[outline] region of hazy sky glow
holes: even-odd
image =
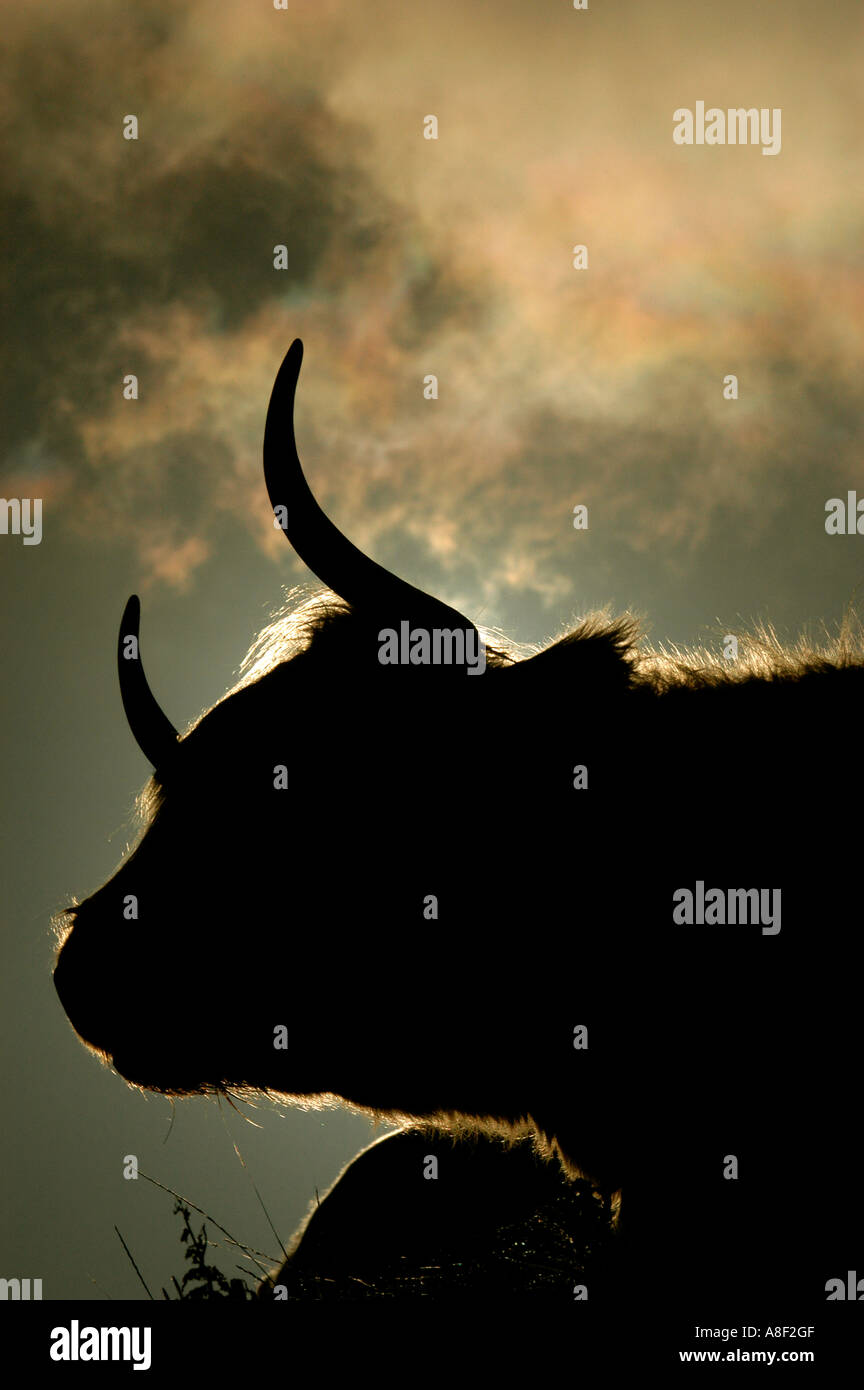
[[[694,17],[691,5],[624,5],[577,14],[563,6],[443,3],[418,11],[333,3],[286,15],[263,7],[141,4],[122,16],[116,6],[65,5],[46,50],[38,7],[5,17],[12,66],[13,157],[4,174],[19,231],[13,236],[15,320],[25,346],[7,383],[13,440],[6,488],[25,492],[36,474],[57,520],[87,539],[134,546],[143,586],[187,587],[211,554],[221,518],[249,528],[259,545],[276,548],[259,496],[262,409],[277,362],[295,334],[308,345],[298,409],[302,450],[317,490],[354,536],[468,606],[517,598],[584,603],[570,510],[580,500],[627,549],[656,551],[674,575],[722,522],[758,542],[804,472],[825,492],[854,464],[862,408],[852,366],[861,360],[860,206],[850,204],[863,99],[854,75],[862,15],[854,6],[834,6],[815,23],[807,5],[732,5]],[[756,147],[682,148],[672,142],[672,110],[696,102],[783,108],[783,152],[766,159]],[[117,386],[126,370],[139,373],[142,399],[130,406]],[[720,396],[725,372],[739,375],[741,399],[732,406]],[[139,142],[119,139],[120,116],[139,114]],[[589,272],[572,270],[570,247],[588,244]],[[439,375],[440,401],[422,400],[422,376]],[[289,271],[271,268],[275,243],[289,245]],[[425,114],[438,114],[440,140],[421,139]]]

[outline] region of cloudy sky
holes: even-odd
[[[312,486],[335,520],[374,557],[483,622],[534,642],[601,603],[642,612],[656,641],[703,642],[754,618],[769,618],[788,637],[821,619],[837,623],[864,579],[864,539],[825,536],[825,501],[863,486],[862,423],[861,5],[851,3],[594,0],[580,13],[566,0],[383,0],[192,3],[36,2],[2,6],[4,142],[0,173],[4,238],[3,496],[44,500],[41,545],[0,534],[4,676],[2,849],[11,1001],[5,1083],[17,1130],[4,1138],[3,1274],[51,1278],[44,1296],[98,1297],[86,1270],[121,1295],[136,1296],[111,1226],[131,1203],[114,1161],[168,1115],[167,1103],[133,1096],[76,1047],[50,989],[49,913],[95,888],[120,858],[131,799],[147,772],[122,721],[112,664],[116,627],[128,592],[142,593],[148,670],[172,720],[181,726],[222,694],[284,585],[313,581],[273,528],[260,471],[264,412],[275,371],[294,336],[307,347],[298,398],[298,440]],[[255,1138],[259,1174],[286,1230],[369,1132],[366,1120],[311,1117],[289,1147],[287,1121],[271,1115]],[[261,1218],[229,1140],[214,1154],[211,1111],[188,1105],[149,1169],[175,1186],[188,1160],[188,1181],[239,1221]],[[782,148],[675,145],[672,112],[696,105],[782,109]],[[162,1227],[129,1213],[158,1282],[173,1238],[169,1210]],[[588,505],[588,531],[572,529],[577,503]],[[588,246],[588,269],[573,269],[573,245]],[[139,377],[139,400],[123,399],[126,374]],[[126,115],[138,116],[138,140],[122,138]],[[723,399],[726,375],[738,376],[739,399]],[[428,373],[438,376],[438,400],[423,399]],[[275,245],[287,246],[287,270],[273,269]],[[426,116],[438,118],[438,140],[422,138]]]

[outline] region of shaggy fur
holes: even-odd
[[[857,818],[848,813],[864,677],[861,632],[849,623],[834,642],[783,647],[769,629],[743,639],[736,663],[710,653],[646,649],[634,618],[594,615],[538,651],[490,634],[483,678],[425,668],[382,668],[377,661],[378,621],[327,593],[287,609],[258,637],[235,688],[188,730],[170,767],[159,768],[141,797],[142,837],[110,882],[64,917],[55,981],[79,1036],[133,1084],[172,1094],[263,1091],[313,1105],[340,1098],[380,1116],[527,1136],[572,1179],[587,1174],[607,1196],[621,1190],[635,1251],[666,1289],[682,1269],[716,1290],[756,1291],[765,1280],[819,1302],[826,1279],[860,1262],[861,1205],[847,1058],[857,1050]],[[710,886],[782,889],[782,930],[673,925],[672,893],[699,880]],[[847,1203],[842,1230],[802,1184],[816,1178]],[[180,980],[193,984],[204,1013],[190,1014]],[[723,1179],[727,1155],[738,1157],[740,1179]],[[574,767],[588,768],[588,789],[573,788]],[[138,899],[137,925],[123,915],[129,894]],[[288,1050],[274,1049],[274,1029],[285,1025]],[[588,1028],[588,1049],[572,1045],[578,1026]],[[288,768],[288,790],[273,785],[277,767]]]

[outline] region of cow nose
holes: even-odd
[[[71,933],[61,948],[53,973],[53,982],[61,1003],[76,1032],[88,1045],[110,1053],[113,1033],[110,1002],[100,974],[82,950],[80,942]]]
[[[80,1003],[81,987],[80,971],[76,970],[74,958],[75,950],[70,947],[71,938],[67,938],[60,951],[53,973],[53,982],[63,1008],[74,1025]]]
[[[53,971],[52,977],[54,985],[64,1009],[69,1013],[70,991],[69,978],[70,974],[68,944],[68,939],[62,947]]]

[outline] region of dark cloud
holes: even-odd
[[[775,161],[748,150],[676,151],[667,67],[649,62],[651,25],[597,40],[605,65],[629,81],[627,102],[588,63],[590,39],[578,16],[543,16],[518,4],[495,7],[496,53],[527,54],[543,79],[541,101],[515,100],[513,72],[477,45],[491,15],[459,12],[457,46],[443,21],[429,26],[422,62],[403,62],[404,14],[387,2],[374,36],[351,8],[336,1],[288,23],[238,6],[142,4],[119,21],[116,5],[65,10],[50,43],[25,12],[10,23],[6,51],[10,149],[0,174],[0,196],[9,239],[8,365],[0,381],[10,477],[37,475],[69,500],[58,519],[77,534],[136,548],[144,580],[186,584],[232,515],[265,541],[258,455],[265,397],[282,352],[297,332],[308,342],[297,412],[317,490],[358,542],[406,565],[416,582],[444,583],[452,599],[559,604],[576,592],[567,516],[584,499],[611,553],[653,554],[673,573],[733,523],[754,540],[768,533],[788,491],[820,475],[826,490],[854,468],[864,421],[852,370],[862,336],[853,314],[858,215],[850,208],[842,142],[825,143],[794,115],[804,50],[785,54],[782,76],[789,142]],[[767,93],[779,71],[771,53],[737,46],[741,81]],[[842,84],[846,10],[835,16],[825,59]],[[715,78],[697,34],[675,40],[692,48],[694,83]],[[167,514],[184,518],[183,554],[171,565]],[[581,276],[570,267],[570,245],[590,241],[591,269]],[[141,400],[122,403],[119,383],[129,370],[141,378]],[[439,110],[440,141],[422,140],[422,116]],[[140,140],[120,138],[126,112],[140,116]],[[734,370],[741,399],[722,401],[722,380]],[[422,400],[426,373],[439,376],[439,401]],[[288,270],[273,270],[273,245],[288,246]]]

